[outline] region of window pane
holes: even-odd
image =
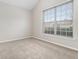
[[[56,34],[59,35],[62,33],[59,31],[57,31]]]
[[[54,23],[52,22],[48,22],[44,23],[45,25],[45,31],[44,29],[45,33],[51,34],[54,34]]]
[[[61,34],[63,36],[73,36],[73,32],[72,21],[72,3],[69,3],[56,7],[56,15],[57,29],[57,34]],[[60,26],[59,27],[59,25],[60,25]],[[59,28],[61,29],[58,29]]]
[[[72,20],[72,3],[67,3],[69,4],[62,5],[62,19],[65,20]]]
[[[47,21],[45,24],[44,22],[44,31],[45,33],[49,33],[49,28],[50,26]]]
[[[54,23],[52,23],[54,22],[50,23],[50,33],[53,34],[54,34]]]
[[[69,20],[66,22],[67,21],[57,22],[58,26],[57,24],[57,31],[60,30],[61,31],[61,35],[65,35],[66,35],[66,32],[72,32],[73,31],[72,26],[72,21],[70,20],[69,22]],[[59,28],[59,29],[58,30],[58,28]],[[64,33],[65,33],[65,34],[64,34]]]
[[[56,21],[61,21],[62,19],[62,7],[60,6],[58,7],[56,7]]]
[[[49,10],[48,11],[48,18],[49,22],[54,22],[55,20],[55,9],[54,8]]]
[[[46,12],[44,12],[44,22],[48,22],[48,11]]]
[[[72,14],[73,16],[72,11],[72,3],[67,3],[69,4],[66,4],[56,7],[56,21],[60,21],[67,20],[72,20]]]
[[[59,35],[61,34],[60,25],[61,24],[57,24],[56,34]]]
[[[61,15],[62,13],[62,18],[63,20],[67,20],[67,7],[68,6],[64,5],[62,7],[62,11]]]
[[[61,30],[61,35],[64,36],[66,36],[66,32],[62,31]]]
[[[67,32],[67,36],[72,37],[73,36],[73,32]]]
[[[44,32],[48,34],[54,34],[54,27],[55,15],[55,9],[53,8],[54,9],[50,9],[44,12],[44,24],[45,28]]]

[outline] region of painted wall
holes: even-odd
[[[18,8],[13,6],[11,6],[7,4],[0,2],[0,42],[3,42],[8,40],[12,41],[11,40],[21,39],[29,37],[31,34],[31,20],[30,15],[31,17],[30,13],[31,14],[30,12],[23,9]]]
[[[73,7],[74,7],[73,10],[74,14],[73,12],[73,28],[74,36],[75,37],[71,38],[60,36],[52,35],[48,35],[43,33],[43,10],[56,6],[66,2],[70,0],[41,0],[38,2],[40,2],[36,7],[33,12],[33,35],[34,37],[39,38],[42,40],[43,40],[53,43],[66,47],[74,49],[76,49],[77,51],[78,47],[77,48],[78,43],[77,41],[78,41],[77,37],[78,39],[77,35],[78,31],[76,30],[78,29],[77,26],[78,23],[77,22],[78,18],[77,20],[78,17],[77,12],[78,14],[77,9],[77,0],[74,0]]]

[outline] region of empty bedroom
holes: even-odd
[[[78,0],[0,0],[0,59],[78,59]]]

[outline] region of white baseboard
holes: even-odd
[[[0,41],[0,43],[3,43],[12,41],[21,40],[26,38],[30,38],[32,36],[27,37],[17,38],[6,40]]]
[[[52,42],[49,41],[44,39],[33,36],[31,37],[44,41],[57,45],[65,48],[70,49],[76,51],[78,51],[78,49],[68,46],[58,43]]]
[[[9,42],[12,41],[21,40],[27,38],[34,38],[44,41],[57,45],[63,47],[73,50],[78,51],[78,49],[74,48],[61,44],[53,42],[51,42],[47,40],[40,38],[33,36],[29,36],[29,37],[17,38],[9,40],[1,41],[0,42],[1,43]]]

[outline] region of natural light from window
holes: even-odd
[[[73,1],[70,1],[61,5],[59,5],[55,7],[45,10],[44,11],[44,33],[49,34],[53,34],[62,36],[73,37],[73,25],[72,27],[73,20],[72,22],[73,18]]]

